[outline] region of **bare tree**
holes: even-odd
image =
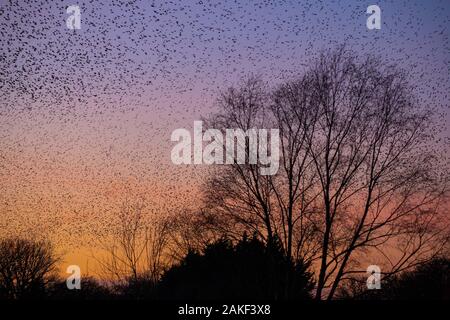
[[[164,217],[153,215],[149,218],[143,201],[137,201],[133,202],[125,201],[122,205],[118,215],[118,223],[107,242],[102,245],[107,257],[96,257],[102,268],[105,277],[111,280],[113,279],[122,283],[129,280],[137,281],[142,278],[155,282],[158,280],[167,262],[165,255],[169,239],[170,227],[169,220]]]
[[[209,126],[224,130],[228,128],[239,129],[245,132],[253,128],[280,128],[281,152],[282,156],[279,173],[275,176],[261,175],[258,164],[235,164],[221,168],[208,180],[206,187],[206,209],[202,214],[207,225],[228,236],[239,238],[243,231],[257,234],[269,242],[276,238],[280,240],[287,256],[294,259],[301,257],[307,262],[314,257],[318,249],[311,238],[315,236],[315,226],[308,220],[313,211],[314,200],[318,195],[312,187],[316,178],[313,172],[307,169],[312,166],[312,161],[307,158],[308,137],[315,111],[308,106],[306,92],[307,81],[283,85],[272,94],[258,77],[249,77],[240,89],[231,88],[220,97],[219,106],[223,113],[213,116],[206,121]],[[306,108],[301,109],[299,103]],[[247,160],[249,151],[247,147]]]
[[[448,240],[447,209],[442,205],[447,193],[448,177],[447,170],[441,168],[434,149],[432,112],[429,107],[420,105],[414,97],[413,88],[407,83],[407,74],[372,57],[361,60],[342,47],[337,50],[324,52],[307,73],[296,80],[285,83],[271,93],[258,79],[251,78],[239,89],[228,89],[219,100],[220,113],[211,117],[209,124],[217,128],[279,128],[281,136],[281,166],[276,176],[259,176],[258,165],[236,164],[222,168],[208,180],[206,190],[207,224],[217,231],[231,235],[245,230],[255,232],[268,241],[275,236],[281,239],[286,253],[290,257],[315,262],[317,273],[316,299],[333,297],[341,281],[353,273],[361,272],[360,264],[375,257],[383,264],[384,272],[388,274],[396,273],[426,261],[441,251]]]
[[[51,245],[47,242],[38,241],[38,242],[22,239],[5,239],[0,242],[0,296],[9,299],[16,299],[34,297],[44,293],[44,290],[49,281],[54,278],[55,267],[59,259],[54,253]]]
[[[442,181],[431,149],[424,148],[432,143],[427,135],[431,120],[429,110],[420,108],[413,97],[405,74],[390,66],[384,66],[378,59],[368,58],[361,62],[342,48],[337,51],[323,55],[311,72],[313,81],[311,95],[318,103],[319,115],[310,144],[309,152],[319,177],[322,209],[321,215],[322,249],[316,297],[321,298],[323,289],[329,285],[328,299],[332,298],[343,276],[352,272],[348,268],[352,254],[361,249],[386,250],[383,244],[396,243],[403,253],[391,267],[391,272],[396,272],[440,251],[442,242],[437,246],[433,240],[440,240],[441,230],[436,222],[439,217],[437,209],[444,210],[438,203],[446,191],[446,181]]]
[[[180,214],[174,216],[171,221],[171,231],[170,235],[169,248],[168,252],[172,261],[178,262],[184,259],[187,254],[191,251],[202,251],[209,244],[219,241],[221,234],[205,227],[205,222],[208,217],[208,215],[203,212],[199,212],[190,210],[185,210]],[[215,222],[214,225],[218,225]]]

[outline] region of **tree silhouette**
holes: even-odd
[[[316,299],[332,299],[341,281],[361,271],[360,266],[367,255],[386,264],[384,272],[397,273],[424,262],[441,252],[448,240],[448,210],[441,201],[448,192],[448,172],[441,165],[438,152],[434,152],[433,137],[436,133],[430,108],[419,104],[414,95],[414,88],[408,84],[406,73],[373,57],[360,58],[343,47],[324,52],[308,71],[272,90],[257,78],[251,77],[239,88],[229,88],[218,100],[219,112],[207,119],[208,127],[220,129],[235,128],[245,131],[252,128],[280,128],[280,169],[275,176],[261,176],[259,164],[235,164],[218,168],[205,185],[206,206],[200,215],[204,217],[205,229],[234,238],[244,231],[255,232],[268,243],[275,238],[280,239],[283,250],[288,257],[318,264]]]
[[[22,239],[5,239],[0,242],[0,298],[9,299],[18,299],[37,298],[44,297],[46,286],[53,278],[55,269],[58,259],[53,252],[52,247],[49,242],[33,241]]]
[[[234,246],[230,240],[222,239],[207,246],[202,253],[190,251],[181,262],[164,273],[159,285],[158,295],[162,299],[292,299],[310,299],[310,292],[313,288],[312,275],[307,271],[308,266],[299,261],[295,264],[285,256],[279,242],[275,238],[273,244],[265,244],[255,237],[249,239],[245,236]],[[285,274],[292,274],[288,283]]]
[[[155,284],[159,279],[165,265],[168,261],[164,257],[165,251],[168,244],[170,231],[170,222],[162,217],[153,217],[151,223],[145,219],[145,211],[146,207],[143,200],[133,202],[129,201],[125,201],[120,208],[118,216],[118,224],[111,230],[112,236],[108,238],[107,242],[102,244],[107,256],[99,258],[95,257],[96,261],[99,262],[105,277],[109,280],[115,280],[118,285],[120,290],[133,287],[137,291],[136,285],[141,284],[144,280]]]

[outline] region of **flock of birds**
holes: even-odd
[[[123,198],[145,197],[149,208],[156,212],[176,214],[198,205],[199,195],[197,189],[206,173],[203,167],[177,167],[170,162],[170,132],[179,127],[191,128],[193,121],[214,111],[214,101],[220,91],[236,83],[250,73],[260,74],[272,85],[304,71],[321,50],[345,43],[359,54],[375,54],[408,70],[422,102],[436,105],[442,112],[440,120],[447,124],[450,91],[449,72],[450,49],[449,44],[450,6],[448,2],[403,1],[381,2],[382,30],[366,30],[366,1],[183,1],[115,0],[65,1],[0,0],[0,235],[32,234],[52,238],[63,247],[72,248],[89,245],[91,238],[101,236],[110,226]],[[67,6],[77,4],[81,11],[81,30],[71,30],[66,27]]]

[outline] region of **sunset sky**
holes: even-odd
[[[205,166],[174,166],[170,158],[170,133],[177,128],[191,129],[194,121],[216,110],[215,100],[220,92],[251,73],[260,75],[272,86],[303,72],[321,51],[344,43],[362,57],[373,54],[408,71],[419,102],[436,108],[438,123],[442,128],[443,153],[449,150],[450,39],[450,8],[448,0],[433,1],[184,1],[182,6],[178,2],[154,1],[12,1],[0,0],[0,235],[18,235],[52,240],[66,256],[64,263],[86,265],[90,250],[96,251],[95,242],[111,224],[123,199],[145,197],[150,211],[156,214],[181,214],[184,209],[194,209],[201,205],[199,188],[206,173]],[[69,30],[66,26],[67,6],[77,4],[81,10],[81,30]],[[368,30],[366,8],[375,3],[381,8],[381,30]]]

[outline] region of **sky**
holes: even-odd
[[[449,138],[450,46],[449,41],[450,1],[199,1],[0,1],[0,236],[21,235],[52,239],[67,255],[67,264],[87,264],[87,252],[94,246],[91,239],[100,237],[114,219],[121,202],[129,198],[144,197],[155,214],[179,214],[200,205],[200,187],[206,172],[204,166],[175,166],[170,159],[170,133],[177,128],[192,128],[193,122],[217,110],[216,99],[222,90],[239,84],[242,78],[251,74],[259,74],[271,87],[302,74],[321,51],[344,44],[360,56],[374,55],[409,72],[410,82],[421,104],[433,106],[437,111],[436,119],[443,130],[438,137],[444,145],[443,152],[448,153]],[[81,30],[71,30],[66,27],[66,7],[77,4],[81,11]],[[366,8],[374,3],[381,8],[381,30],[368,30]]]

